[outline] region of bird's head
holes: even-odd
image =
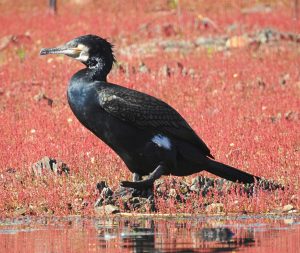
[[[89,68],[93,69],[94,68],[98,68],[104,71],[106,70],[107,74],[112,69],[112,65],[115,61],[115,59],[112,48],[114,46],[106,40],[102,38],[95,35],[85,35],[76,38],[70,41],[63,45],[57,47],[51,48],[44,48],[40,50],[40,55],[54,54],[61,54],[66,55],[75,59],[83,63]]]

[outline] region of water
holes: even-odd
[[[26,218],[0,221],[0,252],[12,253],[21,252],[44,253],[79,252],[165,252],[273,252],[300,252],[300,216],[293,215],[283,217],[282,216],[263,216],[215,217],[202,216],[195,218],[163,218],[135,217],[127,218],[123,217],[107,218],[86,218],[78,217],[56,218]]]

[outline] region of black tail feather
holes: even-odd
[[[205,168],[205,170],[213,174],[228,180],[245,184],[252,184],[256,182],[257,182],[259,186],[266,190],[271,190],[282,189],[283,191],[284,187],[276,182],[272,182],[259,177],[240,170],[238,169],[222,163],[212,160],[208,159],[210,160],[207,163],[207,168]]]

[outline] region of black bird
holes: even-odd
[[[69,104],[73,112],[80,122],[115,151],[122,159],[133,174],[133,181],[122,181],[121,186],[142,189],[151,187],[156,179],[164,175],[186,176],[204,170],[228,180],[247,184],[263,180],[258,177],[219,162],[215,161],[206,144],[202,141],[179,113],[163,101],[149,95],[111,83],[107,83],[107,76],[110,71],[115,60],[111,44],[106,40],[94,35],[84,35],[76,38],[59,47],[42,49],[40,55],[53,54],[64,54],[81,62],[87,67],[74,74],[68,87],[67,95]],[[142,180],[142,176],[148,175],[147,179]],[[278,188],[276,184],[272,188]]]

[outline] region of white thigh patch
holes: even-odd
[[[169,138],[160,134],[155,135],[151,140],[154,143],[158,145],[158,146],[163,148],[166,149],[170,150],[171,148],[171,142]]]

